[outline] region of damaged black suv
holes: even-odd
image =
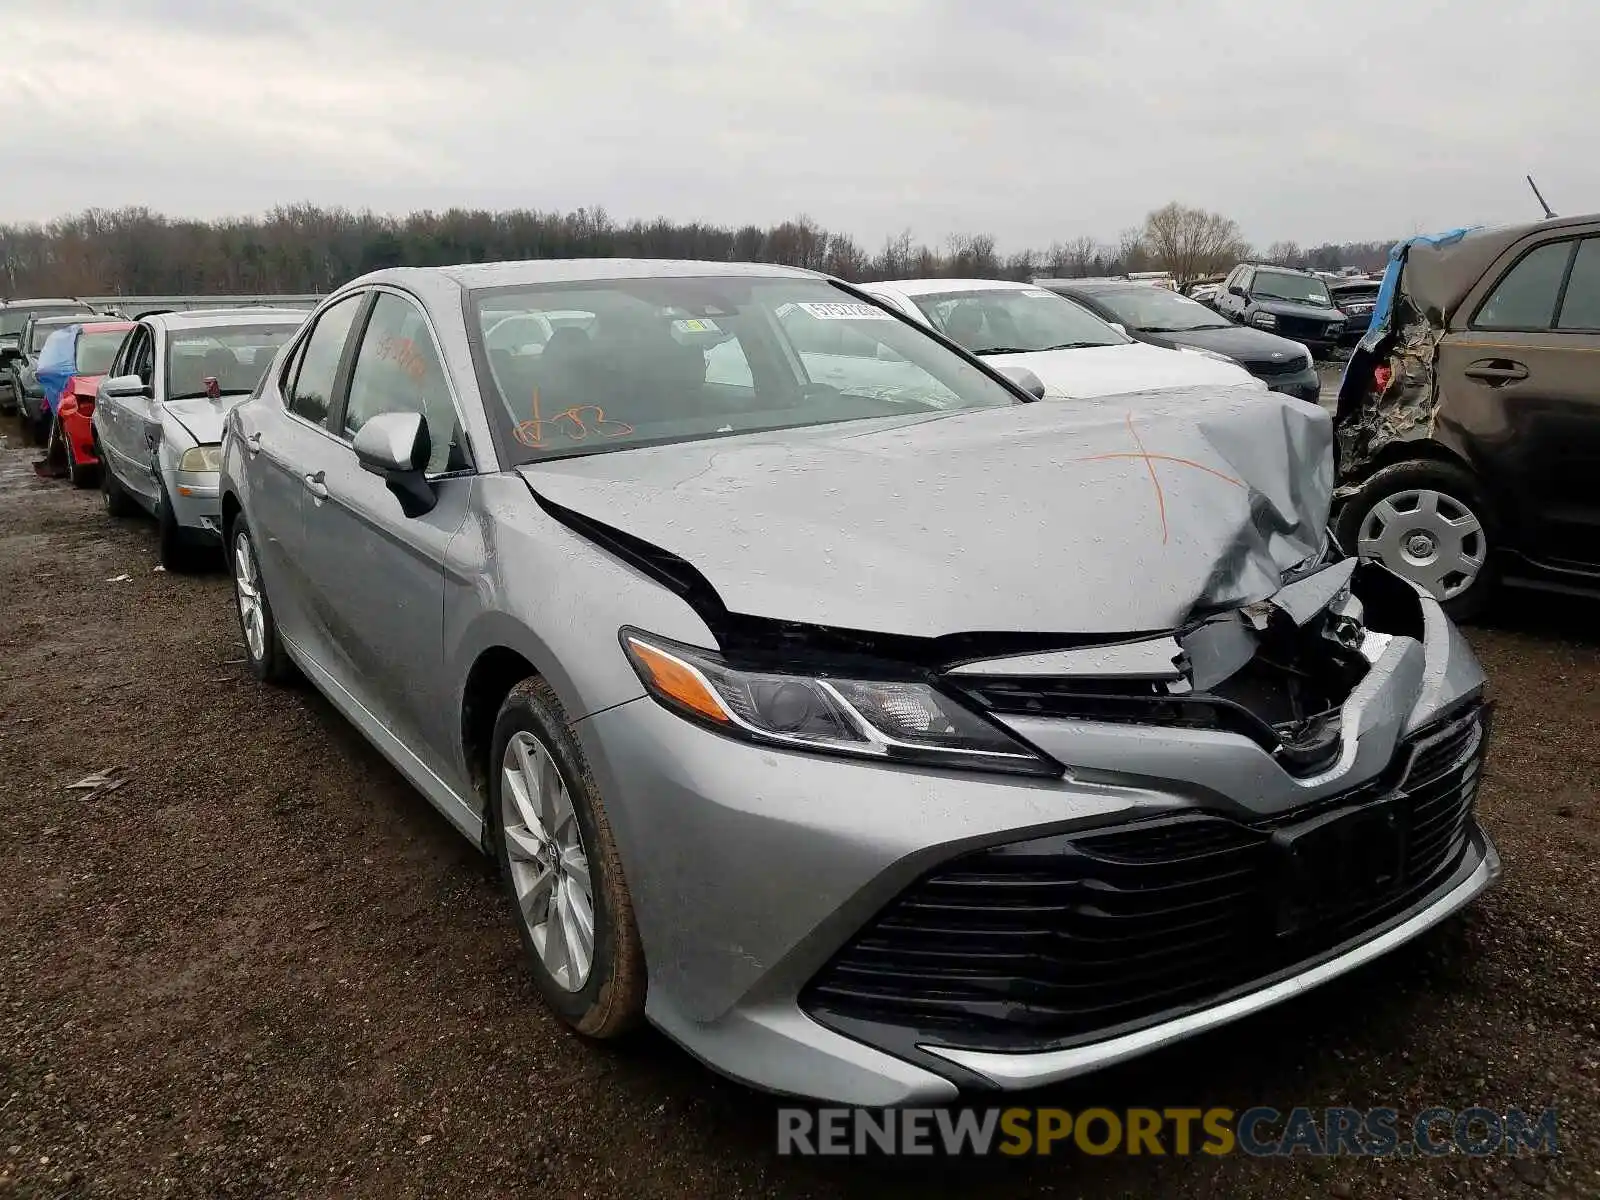
[[[1600,595],[1600,214],[1414,239],[1397,247],[1367,335],[1352,356],[1340,389],[1336,419],[1338,474],[1336,534],[1345,549],[1383,564],[1430,591],[1459,620],[1481,615],[1502,580]]]

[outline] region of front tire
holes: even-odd
[[[158,477],[157,513],[159,544],[159,556],[161,564],[166,570],[177,573],[187,573],[196,570],[199,557],[199,552],[193,540],[194,535],[178,523],[165,486]]]
[[[1415,460],[1384,467],[1367,480],[1338,516],[1336,533],[1341,545],[1361,558],[1378,561],[1399,575],[1427,589],[1458,622],[1472,621],[1486,613],[1499,584],[1499,525],[1492,508],[1475,478],[1468,471],[1448,463]]]
[[[124,518],[134,514],[136,507],[108,465],[103,448],[97,443],[97,451],[101,464],[99,479],[103,505],[107,516],[116,519]]]
[[[577,1032],[600,1040],[620,1036],[640,1024],[646,991],[644,960],[622,865],[603,802],[554,690],[540,678],[529,678],[516,686],[502,705],[495,727],[490,760],[490,835],[534,982],[548,1006]]]
[[[249,669],[257,679],[267,683],[284,684],[293,679],[294,669],[281,642],[255,552],[249,528],[242,515],[235,519],[229,531],[228,559],[234,579],[234,592]]]

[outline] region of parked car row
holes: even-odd
[[[190,512],[224,544],[249,670],[267,682],[307,678],[469,839],[496,860],[532,978],[552,1012],[583,1035],[604,1039],[647,1019],[719,1071],[766,1089],[847,1104],[926,1103],[1045,1084],[1130,1058],[1266,1007],[1402,945],[1482,893],[1500,865],[1472,810],[1487,736],[1483,673],[1436,599],[1327,536],[1334,481],[1332,421],[1320,406],[1270,390],[1226,354],[1136,342],[1089,307],[1145,302],[990,281],[902,281],[858,287],[800,270],[760,265],[589,260],[382,270],[339,287],[310,314],[167,314],[134,322],[97,387],[91,425],[112,511]]]

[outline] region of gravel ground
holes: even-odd
[[[245,672],[224,576],[157,573],[152,525],[105,519],[93,494],[35,480],[9,420],[0,467],[0,1196],[918,1196],[1440,1197],[1465,1195],[1600,1196],[1600,902],[1598,607],[1535,598],[1511,606],[1497,627],[1471,631],[1500,701],[1496,744],[1479,808],[1506,861],[1504,881],[1465,914],[1386,961],[1267,1014],[1131,1066],[1032,1098],[1058,1105],[1234,1106],[1561,1107],[1562,1159],[1277,1161],[1061,1157],[916,1166],[781,1160],[774,1154],[775,1102],[721,1079],[651,1032],[619,1047],[587,1047],[545,1015],[519,966],[517,943],[494,882],[475,853],[312,691],[261,688]],[[118,789],[85,793],[67,785],[107,769],[127,775]]]

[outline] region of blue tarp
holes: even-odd
[[[72,325],[51,333],[40,352],[36,374],[51,414],[55,413],[67,383],[76,373],[76,345],[82,325]]]
[[[1455,228],[1438,235],[1420,235],[1398,243],[1391,249],[1388,262],[1375,303],[1368,330],[1347,362],[1341,381],[1340,392],[1342,397],[1345,382],[1353,369],[1367,370],[1372,356],[1379,344],[1389,334],[1400,277],[1411,246],[1421,243],[1438,246],[1451,245],[1479,226]]]

